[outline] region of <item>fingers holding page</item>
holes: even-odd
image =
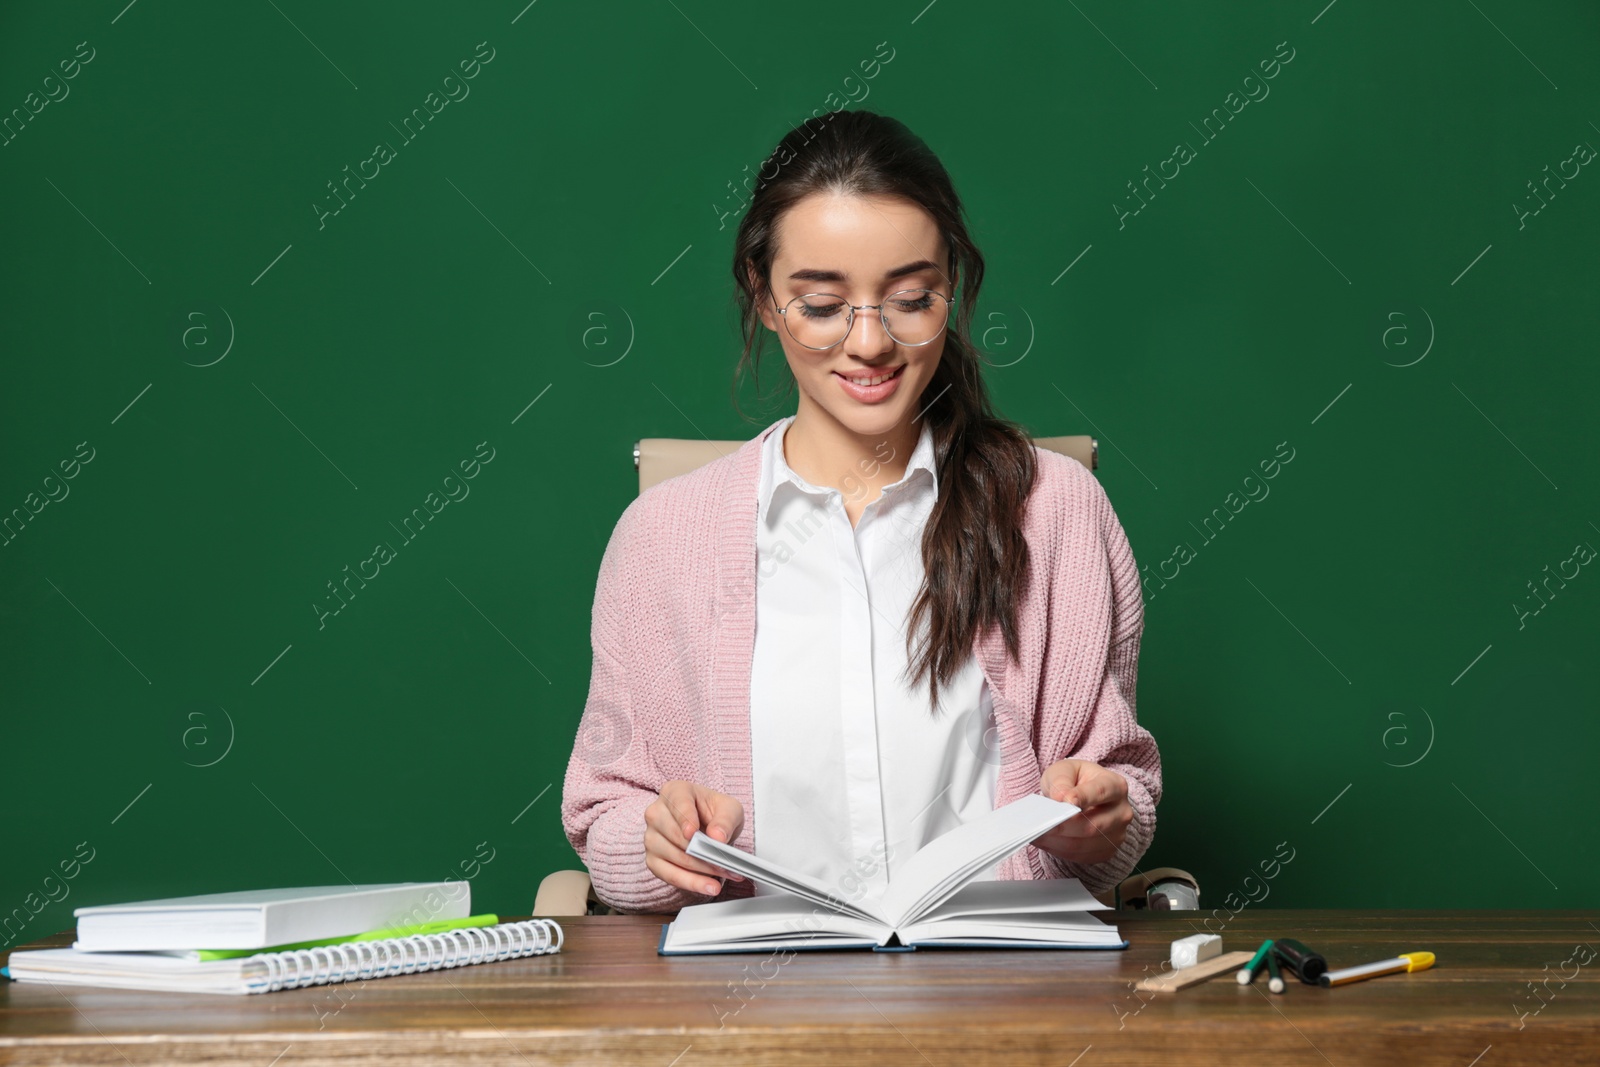
[[[694,797],[701,827],[708,836],[725,843],[731,842],[743,828],[743,806],[735,798],[716,791],[697,787]]]
[[[1068,800],[1084,809],[1116,805],[1127,798],[1127,781],[1120,773],[1091,763],[1079,777],[1077,786],[1069,790]]]
[[[1114,804],[1127,796],[1127,781],[1120,773],[1089,761],[1069,758],[1052,763],[1041,776],[1040,791],[1053,799],[1070,803],[1085,809],[1101,805]]]
[[[722,890],[721,878],[744,879],[740,876],[688,854],[686,848],[694,833],[703,830],[714,839],[729,841],[742,829],[743,809],[737,799],[690,782],[672,781],[663,786],[656,800],[644,810],[646,828],[644,840],[647,868],[668,884],[713,896]]]
[[[1086,760],[1066,759],[1052,764],[1041,777],[1040,788],[1045,795],[1078,806],[1081,811],[1031,842],[1037,847],[1062,859],[1076,862],[1097,863],[1110,858],[1121,845],[1133,817],[1133,810],[1127,798],[1127,780],[1119,773]]]
[[[652,826],[647,828],[645,836],[646,867],[662,880],[677,887],[713,896],[721,892],[726,872],[711,864],[689,855],[682,849],[672,844]]]

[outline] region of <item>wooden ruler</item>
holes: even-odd
[[[1208,980],[1222,974],[1234,974],[1252,959],[1254,952],[1236,951],[1226,953],[1190,967],[1183,968],[1158,976],[1140,980],[1136,985],[1136,990],[1161,992],[1173,992],[1193,984]]]

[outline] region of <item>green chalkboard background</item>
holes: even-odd
[[[998,406],[1036,434],[1095,433],[1103,480],[1149,581],[1137,709],[1163,749],[1166,792],[1147,862],[1195,870],[1211,906],[1252,896],[1291,906],[1595,907],[1600,578],[1586,563],[1600,537],[1594,418],[1600,119],[1600,10],[1576,2],[1115,4],[811,3],[804,13],[719,0],[626,3],[110,3],[8,5],[0,20],[0,456],[0,683],[6,809],[0,900],[7,945],[71,925],[75,905],[259,885],[472,877],[478,909],[526,914],[543,874],[578,864],[559,826],[561,780],[588,687],[588,615],[599,558],[637,484],[630,449],[638,436],[746,438],[793,406],[733,410],[730,251],[745,180],[788,128],[814,112],[856,105],[898,116],[934,146],[956,179],[990,268],[980,311]],[[480,453],[477,477],[336,616],[327,587]],[[363,166],[375,177],[340,200],[330,184]],[[1245,478],[1280,452],[1294,457],[1266,484]],[[407,116],[454,92],[406,137]],[[1270,883],[1246,880],[1287,854]]]

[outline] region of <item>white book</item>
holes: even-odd
[[[121,951],[201,949],[254,949],[355,934],[372,930],[467,917],[470,913],[470,883],[465,881],[429,882],[282,888],[228,892],[76,908],[77,938],[72,948],[85,951]]]
[[[1076,879],[971,881],[974,877],[1079,812],[1079,807],[1034,793],[955,828],[924,846],[892,875],[891,882],[857,901],[846,900],[814,877],[789,870],[696,831],[686,852],[779,892],[685,907],[663,927],[659,955],[766,951],[781,949],[870,947],[876,949],[942,947],[1127,948],[1117,928],[1093,913],[1109,910]]]
[[[554,919],[535,919],[397,938],[346,942],[317,948],[258,953],[249,957],[198,962],[162,952],[89,952],[74,948],[13,951],[4,970],[14,981],[178,992],[237,995],[399,975],[560,952],[564,933]]]

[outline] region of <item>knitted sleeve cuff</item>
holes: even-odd
[[[706,902],[714,898],[674,886],[660,879],[646,866],[644,844],[644,810],[656,799],[656,795],[640,792],[610,801],[590,826],[584,846],[579,853],[588,869],[596,897],[618,911],[653,913],[675,911],[686,905]]]

